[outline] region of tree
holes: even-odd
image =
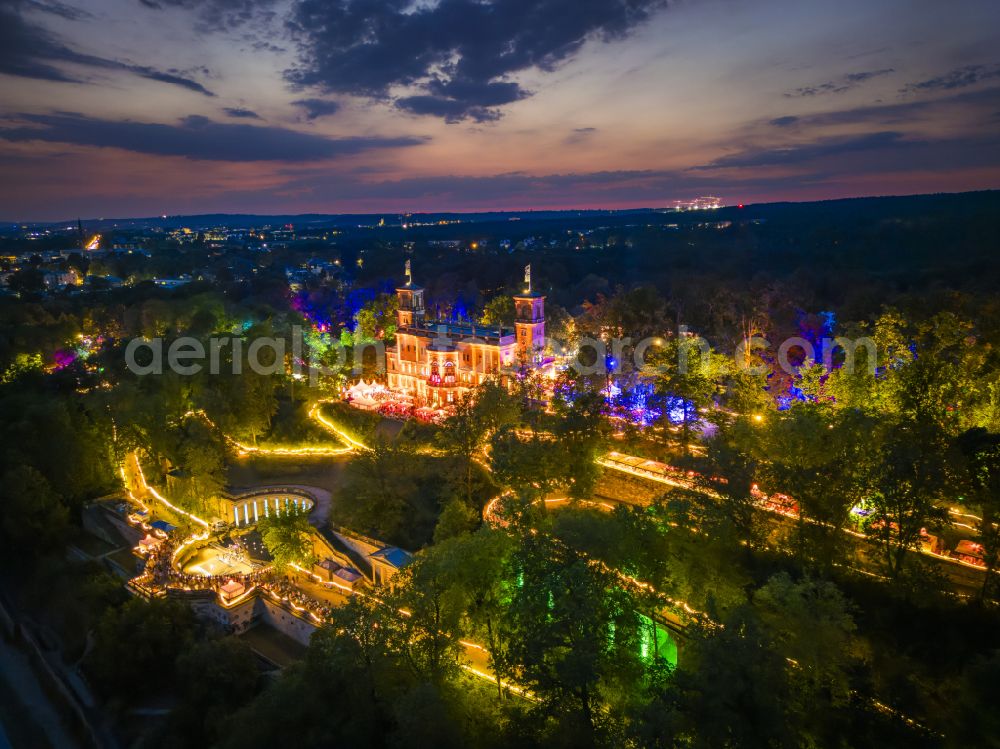
[[[303,662],[285,670],[280,678],[255,700],[233,716],[219,742],[224,747],[262,749],[279,745],[294,734],[296,746],[310,747],[333,746],[384,746],[396,723],[393,707],[413,682],[391,640],[397,631],[396,620],[400,615],[390,606],[366,596],[354,596],[335,612],[336,622],[323,627],[313,634]]]
[[[510,658],[525,684],[539,700],[544,712],[555,717],[559,724],[560,743],[567,746],[592,746],[608,742],[617,730],[614,706],[629,699],[643,673],[639,653],[640,622],[633,597],[624,589],[610,582],[595,564],[557,545],[542,534],[527,534],[512,561],[519,574],[507,612],[507,626],[511,632]]]
[[[392,605],[406,610],[409,614],[399,619],[399,644],[405,660],[417,678],[439,687],[456,672],[462,616],[464,611],[462,597],[454,594],[450,582],[450,569],[443,555],[421,554],[402,571],[401,589]]]
[[[874,372],[866,358],[856,361],[853,373],[845,368],[834,370],[829,380],[831,393],[843,405],[918,422],[931,423],[944,432],[955,435],[975,426],[990,427],[996,413],[995,402],[996,362],[983,342],[974,322],[947,310],[913,323],[896,309],[887,309],[874,323],[871,337],[877,350]]]
[[[236,386],[231,405],[235,430],[239,436],[248,435],[253,445],[257,445],[257,439],[271,428],[272,420],[277,410],[277,400],[275,394],[277,383],[275,376],[245,371],[234,378]]]
[[[984,391],[989,383],[996,380],[995,369],[986,368],[986,347],[976,345],[973,323],[948,311],[942,311],[915,327],[915,352],[907,365],[893,370],[897,380],[894,392],[900,413],[913,420],[933,423],[940,430],[953,434],[961,432],[964,428],[976,426],[979,407],[987,397]]]
[[[2,552],[7,557],[37,556],[57,550],[65,539],[68,528],[68,510],[44,476],[28,464],[7,469],[0,480],[0,528],[4,541]]]
[[[700,749],[719,747],[764,748],[800,746],[792,719],[792,701],[787,676],[788,663],[772,645],[770,634],[762,625],[749,606],[744,605],[731,612],[725,619],[722,627],[690,628],[683,662],[674,679],[675,695],[666,690],[667,706],[681,714],[679,730],[684,736],[686,745]]]
[[[387,672],[392,670],[396,656],[391,639],[396,632],[396,625],[399,615],[397,610],[369,596],[352,596],[346,605],[337,610],[335,625],[321,629],[311,644],[307,669],[313,672],[330,667],[343,669],[346,664],[347,671],[359,679],[359,693],[364,696],[369,714],[376,715],[386,710],[388,695],[385,686]]]
[[[858,499],[854,469],[863,459],[858,450],[865,436],[874,426],[871,420],[854,411],[836,411],[829,403],[799,403],[786,411],[771,413],[762,422],[752,421],[757,439],[757,455],[760,460],[761,483],[767,492],[780,492],[792,496],[798,505],[798,549],[800,554],[811,553],[822,568],[827,569],[837,560],[846,538],[841,531]]]
[[[996,523],[1000,518],[1000,435],[992,434],[981,428],[972,428],[958,437],[957,444],[965,459],[966,477],[970,491],[965,501],[973,509],[978,509],[981,515],[979,527],[986,572],[980,594],[981,599],[988,598],[993,580],[993,572],[1000,558],[1000,529]]]
[[[134,597],[120,607],[106,612],[94,633],[93,647],[85,658],[85,667],[105,693],[130,701],[138,700],[152,689],[162,689],[171,685],[175,674],[174,665],[177,653],[189,645],[193,638],[195,626],[194,614],[186,603],[167,599],[153,599],[149,602]]]
[[[719,518],[719,508],[711,506],[713,500],[698,490],[671,489],[653,501],[648,511],[660,532],[660,541],[652,548],[665,550],[659,563],[666,564],[669,577],[664,580],[670,595],[713,617],[724,611],[745,601],[747,588],[753,583],[739,559],[749,557],[742,546],[737,547],[729,531]],[[695,533],[678,529],[699,529]]]
[[[7,467],[31,466],[44,476],[55,493],[70,507],[107,492],[115,485],[117,464],[113,462],[111,447],[113,433],[107,409],[101,407],[100,397],[93,392],[82,397],[72,392],[64,394],[23,381],[6,386],[0,402],[0,443],[6,447],[0,458],[0,474]]]
[[[461,397],[455,407],[453,414],[448,417],[438,435],[438,440],[444,450],[459,459],[463,465],[465,496],[466,503],[471,505],[473,500],[472,491],[475,462],[481,451],[483,438],[485,431],[479,417],[473,395],[466,394]]]
[[[670,535],[656,514],[648,509],[618,504],[611,512],[590,507],[571,506],[552,515],[550,532],[566,545],[602,562],[609,567],[649,584],[662,593],[670,592],[673,584],[674,563]],[[663,600],[655,599],[647,602],[653,611],[644,605],[642,610],[653,613]]]
[[[691,429],[699,419],[699,410],[714,405],[716,396],[723,392],[723,380],[728,370],[728,363],[725,357],[713,351],[702,341],[681,336],[668,339],[663,346],[649,354],[643,372],[652,379],[656,393],[662,404],[663,419],[680,420],[684,454],[690,454]]]
[[[520,409],[516,400],[512,399],[504,386],[490,378],[470,393],[463,396],[456,405],[454,413],[446,420],[439,435],[439,441],[444,450],[462,460],[467,505],[473,506],[472,488],[476,462],[482,454],[489,438],[506,427],[517,424],[520,416]]]
[[[151,298],[142,303],[140,313],[141,335],[146,338],[151,339],[164,336],[173,328],[174,320],[173,310],[168,302],[158,298]]]
[[[555,488],[563,477],[563,472],[554,440],[549,436],[535,434],[525,437],[512,428],[496,433],[492,438],[489,452],[490,464],[494,478],[502,485],[510,487],[523,499],[529,501],[543,497]]]
[[[751,604],[738,605],[721,619],[721,625],[689,626],[683,657],[671,683],[661,687],[655,704],[675,715],[668,727],[684,738],[677,744],[694,747],[759,747],[848,746],[855,738],[849,719],[854,700],[851,677],[856,662],[854,634],[855,627],[847,601],[832,583],[807,580],[796,581],[783,573],[776,575],[754,593]]]
[[[19,294],[28,294],[40,292],[45,289],[45,279],[44,274],[39,268],[30,268],[21,269],[12,274],[7,283],[8,288]]]
[[[939,429],[932,424],[883,419],[866,434],[860,436],[861,446],[857,468],[859,485],[865,504],[872,511],[865,524],[866,533],[880,544],[885,565],[891,577],[898,583],[902,578],[908,553],[918,545],[922,528],[945,520],[946,512],[937,503],[947,497],[950,448]]]
[[[995,749],[1000,745],[1000,714],[994,709],[1000,696],[1000,651],[994,651],[977,658],[965,668],[958,686],[958,692],[950,702],[956,707],[949,733],[954,746],[980,746]]]
[[[180,466],[186,474],[187,482],[185,497],[190,507],[202,511],[211,506],[211,500],[219,495],[226,483],[225,446],[218,434],[200,419],[191,419],[186,422],[178,449]]]
[[[474,530],[479,521],[477,513],[467,504],[459,498],[452,498],[445,506],[435,526],[433,540],[436,545],[448,539],[468,533]]]
[[[700,479],[702,494],[706,499],[707,511],[710,517],[715,519],[715,531],[717,535],[730,536],[745,544],[747,550],[751,551],[761,543],[765,531],[754,490],[760,473],[760,460],[752,454],[760,437],[754,427],[757,423],[755,416],[737,419],[734,423],[720,425],[717,435],[708,443],[708,457],[717,474],[726,479],[724,484],[704,478]]]
[[[0,383],[7,384],[15,381],[22,376],[33,373],[38,375],[43,369],[43,363],[41,355],[37,353],[31,354],[21,353],[16,355],[14,359],[0,378]]]
[[[586,390],[577,394],[573,401],[557,409],[562,417],[554,425],[556,469],[567,487],[571,498],[585,498],[592,494],[600,473],[595,458],[603,447],[609,428],[603,413],[605,404],[602,394],[593,390]]]
[[[352,496],[352,502],[344,503],[345,521],[356,527],[383,537],[393,537],[398,533],[403,523],[407,502],[407,481],[412,482],[413,458],[410,448],[403,443],[397,444],[377,436],[373,441],[369,442],[370,449],[359,453],[349,464],[347,469],[348,479],[346,490]]]
[[[502,682],[509,683],[513,678],[510,656],[510,633],[505,626],[504,614],[512,592],[515,577],[512,565],[512,555],[515,547],[514,540],[507,532],[485,526],[476,533],[455,536],[438,543],[423,552],[440,571],[446,588],[461,599],[464,612],[462,627],[467,636],[484,640],[489,654],[490,664],[497,679],[498,696],[502,699],[507,695]]]
[[[485,306],[479,322],[484,326],[513,328],[515,320],[515,305],[512,297],[506,294],[502,294],[492,298]]]
[[[821,697],[838,706],[847,704],[851,695],[849,672],[853,659],[853,635],[856,628],[846,599],[834,583],[805,579],[796,583],[786,572],[771,577],[766,584],[754,593],[753,604],[763,625],[771,632],[775,646],[794,665],[789,674],[797,686],[795,692],[804,698],[798,707],[804,710],[811,710],[810,701]]]
[[[198,337],[210,335],[215,332],[218,324],[218,320],[214,311],[208,308],[201,308],[194,312],[191,317],[187,327],[187,334]]]
[[[176,662],[179,703],[172,712],[165,731],[173,742],[204,746],[214,745],[224,734],[226,724],[232,713],[251,701],[257,690],[259,673],[254,653],[244,641],[231,637],[198,643],[181,653]]]
[[[309,570],[314,559],[312,529],[308,521],[308,513],[293,503],[282,510],[260,521],[258,527],[264,544],[274,561],[275,567],[279,570],[284,570],[295,563]]]
[[[774,409],[774,399],[767,390],[768,382],[766,373],[755,373],[748,368],[755,364],[759,366],[759,357],[748,352],[748,356],[754,356],[744,368],[736,367],[729,374],[726,385],[726,405],[735,412],[748,416],[759,415],[763,416]]]
[[[475,391],[474,403],[476,418],[482,431],[482,441],[486,440],[501,429],[518,424],[521,416],[521,404],[515,399],[511,398],[509,390],[495,378],[491,377],[486,380],[477,387]]]
[[[395,294],[379,294],[376,298],[365,303],[355,316],[355,326],[353,342],[357,344],[367,343],[377,340],[394,341],[396,329],[396,311],[398,300]]]
[[[614,294],[609,297],[599,294],[597,304],[586,303],[584,315],[580,322],[584,330],[603,338],[612,337],[619,339],[629,337],[636,341],[652,336],[659,335],[671,325],[666,302],[659,292],[650,284],[627,290],[620,286],[616,288]]]
[[[260,371],[250,365],[249,348],[245,341],[257,338],[274,338],[270,325],[252,327],[243,343],[242,351],[235,357],[230,346],[221,352],[228,359],[220,363],[220,373],[203,375],[195,379],[196,387],[193,399],[223,431],[240,439],[247,439],[255,446],[259,437],[268,432],[277,409],[276,391],[279,385],[279,378],[267,370]],[[266,347],[260,357],[264,358],[272,352]],[[262,367],[270,367],[274,362],[262,361]]]

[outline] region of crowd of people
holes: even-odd
[[[311,597],[300,589],[287,577],[273,579],[263,586],[267,590],[282,600],[286,600],[298,609],[304,609],[320,620],[328,620],[332,614],[332,607]]]

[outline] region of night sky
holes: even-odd
[[[1000,188],[1000,5],[994,0],[837,0],[693,0],[689,2],[642,0],[0,0],[0,219],[35,220],[217,212],[267,213],[411,211],[658,206],[701,195],[717,195],[729,203]]]

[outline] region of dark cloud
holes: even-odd
[[[428,115],[442,118],[449,123],[456,123],[468,119],[481,123],[499,120],[501,115],[498,110],[471,104],[457,100],[428,94],[403,97],[396,100],[396,106],[417,115]]]
[[[150,67],[108,60],[101,62],[100,66],[127,71],[147,79],[179,86],[206,96],[215,97],[214,93],[195,80],[181,75],[176,71],[160,71]]]
[[[250,22],[263,23],[269,21],[273,16],[273,8],[278,0],[137,0],[142,5],[153,10],[180,9],[196,12],[198,20],[198,30],[205,32],[218,31],[227,31],[244,26]]]
[[[941,117],[951,113],[960,113],[964,120],[972,124],[985,119],[1000,106],[1000,86],[958,93],[933,99],[910,100],[801,115],[780,117],[770,120],[770,124],[780,127],[794,125],[801,127],[866,125],[894,127],[911,124],[919,119]]]
[[[578,127],[572,129],[572,130],[563,142],[568,145],[575,145],[584,142],[599,130],[594,127]]]
[[[24,17],[21,10],[35,8],[40,4],[10,0],[0,6],[0,73],[43,80],[66,82],[85,82],[63,70],[61,66],[66,64],[87,66],[96,69],[125,71],[147,79],[178,86],[209,96],[215,95],[201,84],[177,71],[162,71],[146,66],[81,53],[68,46],[41,26],[31,22]],[[45,11],[67,17],[71,6],[45,4]]]
[[[847,74],[838,79],[811,86],[797,88],[784,94],[787,98],[794,98],[811,97],[826,94],[837,94],[846,92],[869,80],[896,72],[891,68],[885,68],[858,72]]]
[[[832,81],[812,86],[802,87],[785,93],[784,96],[790,98],[810,97],[830,93],[843,93],[850,89],[850,86],[842,83],[836,83]]]
[[[323,117],[332,115],[336,113],[340,110],[340,104],[335,101],[313,98],[295,100],[293,104],[303,109],[308,120],[314,120]]]
[[[204,160],[237,162],[278,161],[298,162],[325,159],[379,149],[413,146],[422,143],[424,139],[409,137],[390,138],[373,136],[334,139],[280,128],[214,122],[205,117],[192,115],[175,125],[98,119],[72,113],[59,113],[47,115],[20,115],[29,125],[0,129],[0,139],[17,142],[42,141],[101,147],[114,147],[141,153]]]
[[[323,91],[387,99],[395,86],[414,87],[418,90],[399,98],[396,103],[407,111],[441,117],[452,122],[468,119],[485,121],[498,118],[498,108],[531,95],[508,77],[529,69],[552,70],[576,54],[589,38],[608,40],[624,36],[666,4],[665,0],[441,0],[432,5],[416,5],[410,0],[302,0],[295,9],[290,25],[298,45],[300,63],[286,73],[288,80],[299,87],[315,87]]]
[[[268,52],[274,54],[283,54],[288,51],[285,47],[275,44],[269,39],[249,39],[250,48],[257,52]]]
[[[446,122],[453,123],[468,119],[478,122],[494,121],[500,118],[498,107],[524,98],[529,94],[516,83],[504,81],[475,82],[467,80],[444,79],[436,76],[425,85],[429,93],[396,99],[396,106],[416,114],[442,117]]]
[[[37,10],[61,17],[67,20],[75,21],[93,18],[92,14],[80,8],[60,2],[56,0],[26,0],[26,5],[31,8]]]
[[[859,135],[826,137],[811,142],[786,146],[771,146],[747,149],[734,154],[721,157],[706,165],[693,168],[697,170],[706,170],[807,164],[818,159],[841,156],[845,154],[884,149],[891,149],[901,142],[904,134],[894,131],[882,131]]]
[[[864,71],[847,74],[844,79],[850,83],[858,84],[874,78],[883,76],[895,72],[893,68],[886,68],[876,70]]]
[[[225,114],[233,118],[252,119],[260,119],[259,115],[255,112],[249,109],[234,107],[227,107],[223,109]]]
[[[971,86],[986,80],[1000,77],[1000,66],[989,67],[984,65],[971,65],[952,70],[942,75],[922,81],[910,84],[899,90],[904,93],[927,91],[950,90]]]
[[[487,81],[483,82],[467,79],[444,79],[437,75],[427,83],[427,88],[431,94],[440,98],[464,102],[474,106],[486,107],[499,106],[514,102],[529,94],[516,83],[505,81]]]
[[[73,77],[56,67],[58,62],[77,62],[80,55],[62,44],[42,27],[27,21],[21,13],[23,3],[15,2],[0,4],[0,73],[17,76],[56,81],[74,81]]]

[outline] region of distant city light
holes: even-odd
[[[712,196],[705,196],[685,201],[679,200],[674,202],[675,210],[679,211],[702,210],[711,210],[723,207],[723,204],[720,198]]]

